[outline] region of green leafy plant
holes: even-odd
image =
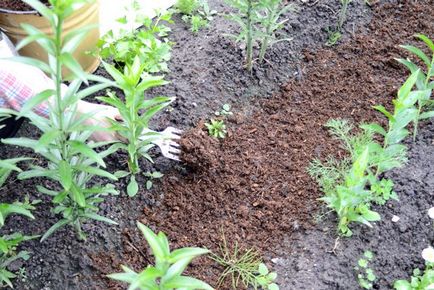
[[[149,121],[154,115],[169,105],[175,99],[166,97],[158,97],[146,99],[144,95],[148,89],[166,84],[162,76],[152,76],[145,74],[146,64],[141,62],[140,56],[136,56],[133,63],[125,66],[123,72],[117,69],[112,65],[104,63],[104,67],[116,82],[118,87],[123,91],[125,98],[125,103],[114,92],[109,92],[107,96],[102,97],[98,97],[98,99],[117,108],[122,118],[122,122],[112,120],[112,130],[116,131],[121,137],[127,141],[127,144],[119,143],[118,147],[128,152],[128,162],[129,172],[117,172],[115,175],[119,177],[124,177],[131,175],[127,190],[128,196],[135,196],[139,188],[135,176],[140,172],[139,159],[142,157],[153,163],[153,161],[148,152],[154,145],[152,142],[164,137],[160,134],[149,130]]]
[[[201,4],[199,0],[177,0],[177,1],[175,4],[175,8],[181,13],[188,16],[192,15],[196,13],[200,7],[200,3]]]
[[[168,35],[170,28],[163,23],[174,23],[171,19],[172,12],[158,13],[154,20],[148,17],[141,15],[136,12],[134,19],[128,19],[125,17],[118,19],[119,23],[123,24],[125,28],[120,29],[119,33],[114,33],[112,30],[103,36],[98,43],[99,54],[104,61],[113,60],[118,68],[122,68],[126,65],[132,65],[137,55],[140,59],[140,63],[144,66],[144,72],[151,74],[168,71],[168,66],[167,62],[170,60],[171,56],[172,43],[168,40]],[[135,1],[135,11],[139,11],[140,5]],[[143,26],[139,29],[135,29],[135,22]]]
[[[189,15],[185,15],[181,18],[186,22],[189,22],[191,26],[190,30],[194,33],[198,33],[200,29],[204,28],[204,27],[208,26],[208,20],[199,15],[195,15],[187,16]]]
[[[236,42],[243,42],[246,46],[246,62],[248,71],[252,72],[253,64],[253,59],[254,55],[253,48],[256,42],[259,42],[261,47],[259,54],[259,59],[262,63],[267,49],[274,43],[281,41],[289,40],[289,38],[281,39],[277,39],[276,34],[277,30],[279,30],[287,20],[280,21],[281,16],[289,10],[293,6],[289,5],[282,7],[282,0],[227,0],[227,3],[238,12],[229,14],[229,18],[240,26],[240,31],[238,35],[228,34],[229,37],[234,38]]]
[[[434,77],[434,43],[426,36],[422,34],[416,34],[415,37],[424,42],[427,47],[431,52],[431,58],[426,55],[420,48],[409,45],[402,45],[400,46],[413,54],[426,66],[425,71],[419,67],[409,59],[397,59],[397,61],[403,64],[413,73],[419,70],[419,72],[416,83],[416,86],[418,90],[425,93],[419,95],[417,102],[417,113],[414,117],[413,123],[414,123],[413,139],[415,140],[417,133],[419,119],[422,120],[434,117],[434,110],[424,111],[425,107],[430,106],[432,109],[433,101],[431,97],[434,86],[434,80],[431,79]]]
[[[18,251],[17,248],[22,242],[38,237],[36,236],[26,236],[20,233],[14,233],[0,236],[0,286],[4,286],[6,285],[13,288],[11,279],[17,278],[17,273],[14,273],[8,270],[10,264],[19,259],[28,260],[30,256],[27,251]],[[35,219],[31,212],[36,207],[34,207],[39,201],[30,202],[27,197],[24,202],[19,202],[17,201],[11,204],[5,203],[0,203],[0,229],[4,226],[8,217],[12,215],[21,215],[31,219]],[[22,171],[15,164],[25,158],[16,159],[2,160],[0,162],[1,169],[0,170],[0,188],[4,183],[8,175],[10,175],[11,171]]]
[[[216,111],[215,114],[217,116],[230,116],[234,114],[231,111],[231,105],[229,104],[225,104],[221,107],[223,108],[219,111]]]
[[[372,252],[370,251],[365,251],[362,258],[361,258],[357,261],[357,265],[355,268],[359,284],[362,288],[367,289],[372,289],[373,285],[373,284],[377,278],[373,270],[369,267],[369,263],[373,260],[374,256]]]
[[[107,276],[112,279],[128,283],[129,285],[129,290],[142,289],[142,290],[155,289],[167,290],[176,289],[184,289],[188,290],[199,289],[212,290],[213,288],[203,281],[190,277],[181,275],[193,259],[201,255],[207,254],[210,251],[200,248],[184,248],[170,251],[169,242],[165,234],[159,231],[158,235],[144,225],[138,222],[137,224],[140,230],[143,234],[150,247],[155,258],[155,266],[149,265],[146,269],[139,273],[137,273],[126,266],[122,266],[123,273],[111,274]]]
[[[361,132],[352,135],[353,127],[345,120],[331,120],[326,124],[333,136],[341,141],[342,147],[349,153],[349,157],[341,161],[330,157],[325,163],[315,159],[308,168],[308,172],[319,184],[325,194],[321,199],[332,209],[337,212],[339,219],[338,229],[344,235],[349,236],[353,233],[348,226],[351,222],[358,222],[370,226],[370,222],[380,220],[380,215],[370,210],[371,202],[383,204],[390,198],[398,199],[393,190],[393,181],[381,178],[381,174],[388,170],[402,166],[406,160],[406,146],[400,143],[410,134],[406,128],[413,119],[417,111],[415,104],[424,91],[412,91],[420,71],[415,71],[407,80],[399,90],[397,98],[393,101],[394,107],[393,113],[389,112],[382,106],[374,106],[377,110],[384,114],[389,121],[386,129],[375,123],[360,125]],[[375,135],[380,135],[383,139],[382,143],[376,141]]]
[[[226,127],[226,126],[223,120],[216,120],[212,119],[211,118],[210,123],[205,123],[206,128],[207,127],[209,135],[214,137],[217,138],[221,138],[221,139],[225,138],[226,134],[227,134]]]
[[[270,272],[267,267],[262,261],[257,251],[253,249],[249,249],[245,251],[240,250],[236,242],[233,251],[229,250],[226,239],[223,235],[223,241],[220,247],[220,254],[212,254],[211,258],[220,265],[224,267],[224,270],[219,279],[217,288],[219,288],[224,281],[228,278],[231,280],[232,289],[240,289],[242,283],[247,288],[253,287],[255,290],[259,288],[271,290],[279,290],[278,285],[274,281],[277,277],[276,272]]]
[[[427,261],[425,268],[423,272],[419,269],[414,269],[413,274],[409,280],[399,280],[395,281],[393,286],[395,290],[423,290],[434,289],[434,263],[428,263]]]
[[[327,42],[327,45],[331,46],[336,44],[339,41],[342,36],[342,31],[343,25],[346,19],[347,14],[348,6],[352,1],[353,0],[341,0],[341,9],[339,15],[337,26],[333,29],[329,30],[329,34]]]
[[[24,57],[13,58],[17,61],[36,66],[50,76],[54,82],[54,88],[43,91],[35,96],[26,103],[19,113],[19,117],[25,116],[42,131],[42,136],[37,140],[26,138],[14,138],[3,140],[4,143],[30,148],[46,159],[46,167],[31,165],[29,170],[22,172],[17,176],[21,179],[27,179],[37,177],[43,177],[55,182],[56,186],[52,189],[48,189],[42,186],[37,187],[40,192],[50,195],[55,206],[54,213],[61,214],[62,218],[49,229],[40,240],[44,240],[55,231],[67,225],[73,226],[76,230],[79,239],[87,238],[82,229],[82,223],[90,219],[115,224],[115,222],[97,214],[98,210],[97,204],[103,201],[104,195],[117,193],[112,185],[89,185],[92,178],[96,176],[117,180],[115,176],[102,169],[105,165],[103,158],[117,150],[117,144],[99,152],[95,150],[108,142],[95,143],[88,140],[96,128],[92,126],[86,126],[84,122],[96,112],[85,114],[77,114],[77,105],[80,100],[100,90],[112,86],[113,82],[100,77],[93,77],[86,75],[72,55],[75,49],[91,27],[87,27],[68,33],[62,37],[64,20],[75,11],[77,5],[89,2],[82,0],[50,0],[51,10],[36,0],[24,0],[28,4],[41,14],[48,22],[54,34],[49,36],[28,24],[23,24],[23,29],[30,35],[18,45],[18,49],[34,41],[38,42],[47,52],[49,56],[49,64],[38,60]],[[31,109],[44,101],[48,101],[50,112],[48,119],[38,116]],[[68,68],[73,75],[69,88],[62,91],[62,67]],[[96,81],[95,85],[90,86],[83,90],[78,90],[84,81],[85,84],[89,79]]]
[[[153,187],[153,180],[155,179],[159,179],[163,177],[164,176],[161,172],[157,171],[153,171],[155,172],[146,172],[144,175],[149,178],[146,183],[146,187],[148,191],[149,190]]]

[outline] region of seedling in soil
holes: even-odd
[[[153,172],[146,172],[144,175],[150,179],[146,182],[146,186],[147,190],[150,190],[153,186],[153,180],[155,179],[159,179],[163,177],[164,175],[160,172],[157,171]]]
[[[198,33],[200,29],[208,26],[209,22],[213,20],[213,18],[218,12],[214,10],[210,10],[207,0],[194,1],[190,0],[179,0],[176,6],[179,12],[183,14],[182,18],[184,22],[189,23],[191,27],[190,29],[194,34]]]
[[[20,273],[14,273],[7,269],[15,261],[20,259],[27,260],[30,258],[28,251],[18,251],[17,249],[21,243],[39,237],[37,236],[26,236],[20,233],[14,233],[0,236],[0,286],[2,287],[6,285],[13,288],[11,279],[18,277]],[[31,211],[35,209],[34,205],[35,205],[39,202],[37,201],[30,203],[27,197],[24,202],[15,202],[11,204],[3,203],[0,204],[0,228],[3,227],[7,219],[11,215],[21,215],[31,219],[35,219],[31,212]]]
[[[359,284],[362,288],[367,289],[372,289],[373,285],[373,284],[377,278],[373,270],[369,267],[369,263],[373,260],[374,256],[372,252],[370,251],[365,251],[362,258],[359,259],[355,268]]]
[[[229,248],[225,236],[223,236],[223,241],[220,247],[220,254],[211,254],[211,258],[225,269],[219,279],[217,288],[219,288],[225,280],[229,278],[231,281],[232,288],[236,290],[241,288],[241,282],[245,288],[253,287],[255,290],[259,288],[273,290],[279,289],[278,285],[273,282],[277,277],[276,272],[269,272],[268,268],[262,261],[260,256],[257,251],[253,249],[249,249],[245,251],[240,250],[236,242],[232,252]]]
[[[162,134],[148,130],[150,119],[157,113],[169,105],[175,99],[166,97],[157,97],[150,99],[145,99],[144,94],[148,89],[166,84],[162,77],[158,76],[152,76],[144,74],[146,68],[146,64],[141,62],[140,57],[136,56],[132,64],[127,64],[122,72],[110,64],[104,63],[105,68],[115,81],[118,87],[123,91],[125,98],[125,103],[114,92],[109,92],[107,97],[98,97],[98,99],[117,108],[122,118],[122,122],[111,120],[112,130],[116,131],[121,137],[127,141],[127,144],[119,143],[118,147],[128,152],[128,164],[130,176],[129,184],[127,188],[127,192],[129,196],[135,196],[139,189],[135,176],[140,172],[139,159],[142,157],[153,163],[153,161],[148,152],[154,145],[152,142],[163,138]],[[125,173],[120,176],[126,177]]]
[[[176,289],[181,289],[192,290],[197,289],[212,290],[213,288],[203,281],[190,277],[181,275],[194,258],[208,253],[208,250],[200,248],[184,248],[175,250],[171,252],[169,246],[169,242],[165,234],[160,231],[157,235],[144,225],[138,222],[137,224],[149,245],[155,258],[155,265],[150,265],[139,274],[126,266],[121,266],[123,273],[110,274],[108,277],[115,280],[125,282],[129,284],[129,290],[142,289],[140,290],[155,289],[167,290]]]
[[[342,31],[343,25],[346,19],[349,2],[350,4],[352,0],[341,0],[341,10],[340,10],[338,22],[336,28],[332,30],[329,30],[329,35],[327,43],[327,45],[332,46],[336,44],[340,39],[342,36]]]
[[[413,270],[413,274],[410,279],[410,281],[406,280],[399,280],[395,281],[393,286],[395,290],[427,290],[434,289],[434,250],[432,247],[425,248],[422,253],[422,257],[424,258],[426,263],[425,268],[423,272],[418,268]]]
[[[408,45],[402,45],[400,46],[416,56],[420,62],[424,63],[426,67],[425,70],[421,69],[409,59],[398,59],[396,60],[403,64],[414,74],[419,69],[419,73],[416,82],[416,86],[418,90],[425,93],[419,95],[417,102],[417,113],[414,118],[414,126],[413,139],[415,140],[417,133],[419,119],[422,120],[434,117],[434,110],[424,112],[425,107],[430,106],[431,108],[434,103],[431,99],[432,91],[434,88],[434,80],[431,79],[434,77],[434,44],[428,37],[422,34],[416,34],[415,37],[424,42],[427,47],[431,52],[431,59],[420,49],[414,46]]]
[[[219,111],[216,111],[215,114],[217,116],[221,116],[225,117],[226,116],[230,116],[234,114],[231,111],[231,105],[229,104],[225,104],[221,107],[223,108]]]
[[[168,67],[167,63],[171,57],[172,44],[168,39],[168,35],[170,28],[163,23],[174,23],[171,19],[171,12],[162,13],[158,13],[154,19],[138,14],[137,12],[140,7],[137,3],[132,7],[136,7],[136,13],[134,19],[128,19],[125,17],[118,19],[119,23],[123,24],[126,28],[121,29],[119,33],[115,35],[113,31],[110,31],[99,40],[98,45],[99,54],[104,61],[113,60],[118,68],[122,68],[126,65],[132,65],[136,56],[140,58],[141,63],[144,67],[144,72],[151,74],[168,71]],[[134,29],[132,23],[138,23],[143,26],[139,29]]]
[[[46,35],[29,24],[23,24],[23,29],[30,35],[18,45],[18,49],[34,41],[38,42],[46,51],[49,56],[49,64],[33,59],[22,57],[15,58],[15,60],[37,67],[49,75],[54,83],[54,89],[48,89],[36,95],[25,104],[19,113],[19,117],[25,116],[43,133],[39,140],[26,138],[13,138],[4,140],[4,143],[30,148],[46,159],[46,167],[32,165],[30,169],[17,175],[21,179],[26,179],[38,177],[44,177],[55,182],[57,186],[52,190],[39,186],[37,187],[40,192],[50,195],[55,206],[53,212],[63,217],[43,235],[41,241],[45,239],[57,230],[67,225],[73,226],[76,230],[79,239],[84,240],[86,236],[82,229],[82,223],[90,219],[115,224],[115,222],[97,214],[98,210],[97,204],[103,201],[104,195],[117,193],[112,185],[90,185],[91,180],[96,176],[117,180],[115,176],[102,169],[105,165],[103,158],[117,150],[117,145],[111,146],[107,149],[99,152],[95,150],[108,142],[96,143],[87,141],[94,131],[103,129],[86,125],[85,121],[91,118],[96,112],[82,115],[77,114],[77,105],[80,100],[100,90],[111,86],[114,82],[100,77],[86,76],[72,54],[90,28],[72,31],[63,36],[63,24],[65,19],[74,12],[74,5],[88,2],[83,0],[71,1],[50,1],[53,8],[49,9],[38,0],[24,0],[45,18],[54,33],[53,37]],[[33,107],[45,101],[49,104],[49,119],[39,116],[32,111]],[[64,67],[70,70],[73,75],[69,88],[62,91],[62,71]],[[98,83],[83,90],[79,91],[80,86],[91,79]]]
[[[226,127],[226,126],[223,120],[216,120],[212,119],[211,118],[210,123],[205,123],[206,128],[207,127],[209,135],[216,138],[221,138],[221,139],[225,138],[226,134],[227,134]]]
[[[229,18],[240,26],[240,31],[238,35],[229,34],[228,36],[235,39],[236,42],[243,42],[246,46],[246,63],[248,71],[251,72],[253,67],[253,48],[258,41],[261,47],[259,54],[259,61],[262,62],[264,58],[267,49],[274,43],[281,41],[289,40],[289,38],[277,39],[276,34],[277,30],[279,30],[287,20],[280,20],[281,16],[289,10],[293,6],[289,5],[282,8],[282,0],[227,0],[227,3],[238,12],[229,14]]]

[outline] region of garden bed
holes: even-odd
[[[86,243],[79,243],[72,232],[64,228],[45,242],[31,241],[23,244],[33,255],[27,263],[14,265],[17,269],[25,265],[28,280],[16,283],[16,289],[123,289],[122,285],[106,279],[105,274],[117,272],[121,263],[138,270],[143,268],[152,261],[145,242],[135,226],[136,219],[168,235],[174,248],[185,246],[202,246],[217,251],[224,235],[230,244],[237,242],[244,248],[256,247],[267,259],[267,263],[278,271],[281,289],[357,289],[358,285],[353,269],[359,256],[366,250],[374,251],[376,258],[372,266],[379,278],[374,289],[389,289],[395,279],[408,277],[414,267],[421,266],[420,251],[434,240],[426,211],[434,203],[432,173],[434,123],[425,123],[416,142],[410,142],[410,161],[405,168],[387,173],[394,179],[400,200],[377,210],[384,218],[371,229],[355,224],[353,237],[336,239],[336,218],[333,214],[317,219],[325,211],[317,198],[322,195],[316,184],[306,173],[306,167],[314,157],[324,157],[330,153],[343,154],[324,128],[324,124],[331,118],[345,118],[355,122],[384,120],[371,107],[378,104],[388,106],[409,73],[393,59],[405,53],[396,45],[413,42],[412,35],[418,31],[432,37],[434,32],[432,1],[387,1],[368,7],[362,1],[351,3],[344,42],[336,47],[323,48],[327,35],[324,28],[332,24],[340,2],[326,3],[315,1],[299,4],[299,14],[292,14],[284,29],[295,40],[275,45],[268,55],[268,64],[249,75],[243,67],[241,50],[220,34],[233,28],[223,17],[217,17],[210,28],[193,37],[179,18],[173,28],[174,54],[170,64],[169,85],[152,93],[177,97],[177,102],[152,125],[159,130],[171,124],[186,130],[183,140],[183,164],[157,158],[155,165],[147,169],[162,171],[166,176],[150,191],[141,190],[134,199],[124,196],[107,198],[100,213],[120,222],[118,227],[99,223],[87,224],[85,228],[90,234]],[[210,118],[224,103],[232,103],[234,115],[228,119],[229,135],[222,141],[213,140],[204,130],[203,120]],[[19,218],[14,227],[28,233],[43,233],[52,223],[54,216],[49,210],[49,200],[41,195],[42,202],[32,222]],[[6,200],[13,200],[25,193],[39,197],[34,184],[47,184],[46,180],[18,181],[11,179],[3,190]],[[209,259],[202,258],[194,262],[190,272],[215,286],[220,269]],[[108,158],[109,172],[125,168],[125,154],[116,154]],[[5,146],[1,158],[24,155],[24,150]],[[18,135],[24,136],[38,135],[27,123]],[[210,1],[214,9],[226,10],[220,1]],[[391,223],[392,215],[400,216],[400,222]],[[121,181],[116,185],[122,192],[126,185]],[[101,68],[97,73],[105,75]]]

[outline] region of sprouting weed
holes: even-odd
[[[369,265],[372,261],[374,257],[373,253],[370,251],[365,251],[362,257],[358,260],[357,265],[355,268],[359,284],[362,288],[367,289],[372,289],[373,285],[377,278],[374,272],[369,266]]]
[[[216,120],[212,119],[211,118],[210,123],[205,123],[206,128],[207,127],[209,135],[216,138],[221,138],[221,139],[225,138],[226,134],[227,134],[226,127],[226,126],[223,120]]]

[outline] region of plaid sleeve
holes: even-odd
[[[0,107],[9,108],[14,110],[19,111],[26,101],[34,96],[39,93],[33,90],[29,85],[24,82],[20,81],[15,74],[10,73],[5,69],[0,69]],[[34,108],[34,112],[43,117],[48,117],[49,115],[48,105],[45,103],[39,105]]]

